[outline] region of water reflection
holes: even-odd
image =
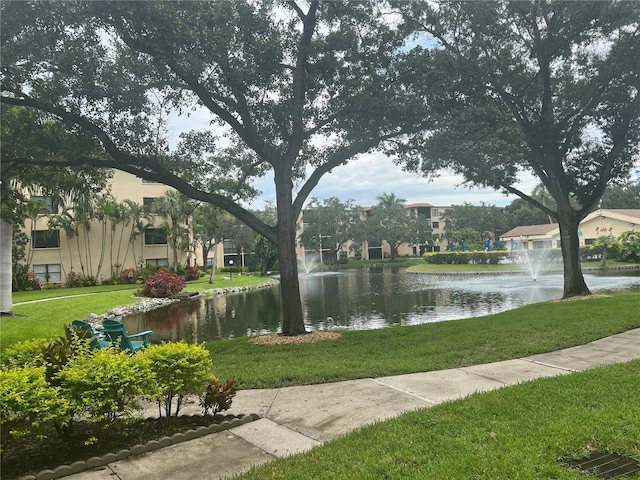
[[[411,325],[487,315],[516,308],[522,305],[561,298],[563,289],[562,274],[542,275],[536,282],[523,275],[440,276],[407,274],[404,269],[382,268],[339,272],[313,273],[301,276],[304,320],[309,329],[319,330],[338,329],[372,329],[398,325]],[[189,304],[178,304],[143,314],[134,314],[123,319],[129,331],[154,330],[153,341],[185,341],[191,343],[243,336],[255,335],[279,331],[281,320],[280,286],[207,299]],[[594,292],[625,290],[640,291],[640,271],[608,276],[584,275],[588,285]]]

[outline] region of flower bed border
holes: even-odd
[[[165,436],[157,439],[151,440],[144,444],[136,444],[129,448],[123,449],[115,453],[108,453],[104,455],[74,462],[69,465],[65,464],[52,469],[43,470],[34,475],[20,476],[21,480],[53,480],[92,469],[106,466],[111,463],[180,443],[247,424],[260,418],[259,414],[240,414],[236,415],[219,415],[221,422],[188,430],[182,433],[176,433],[171,436]]]

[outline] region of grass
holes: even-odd
[[[248,338],[243,338],[207,343],[214,362],[214,373],[220,378],[237,377],[245,388],[269,388],[282,386],[319,383],[445,369],[511,359],[581,344],[640,326],[640,293],[636,292],[572,301],[560,301],[535,304],[489,316],[414,326],[407,326],[365,331],[343,331],[340,339],[323,341],[313,344],[264,346],[251,343]]]
[[[563,458],[577,459],[593,451],[608,451],[640,459],[640,405],[637,379],[640,375],[640,360],[566,376],[542,379],[487,393],[473,395],[467,398],[412,412],[390,420],[369,426],[327,443],[308,452],[272,462],[239,477],[243,479],[457,479],[570,479],[593,478],[563,466]]]
[[[253,470],[241,478],[406,479],[436,478],[441,479],[489,478],[493,479],[586,478],[560,465],[562,457],[577,458],[592,450],[607,450],[640,459],[640,411],[638,383],[640,360],[567,376],[543,379],[410,413],[361,429],[301,455],[285,458]],[[415,326],[365,331],[344,331],[339,339],[304,345],[257,346],[245,338],[207,343],[219,378],[236,377],[249,389],[304,384],[435,370],[504,360],[581,344],[640,326],[640,293],[625,293],[574,301],[540,303],[490,316]],[[131,290],[85,291],[94,295],[19,306],[15,309],[29,315],[20,319],[3,318],[0,330],[3,346],[10,343],[7,334],[16,341],[42,335],[41,323],[61,334],[60,325],[85,311],[108,310],[130,298]],[[204,280],[187,285],[187,290],[206,290],[209,284]],[[219,277],[214,287],[229,286],[228,279]]]
[[[63,325],[68,324],[75,319],[82,319],[91,313],[103,314],[115,307],[137,303],[141,298],[132,296],[141,286],[129,285],[111,285],[75,288],[64,288],[36,291],[14,292],[12,296],[14,304],[14,317],[2,317],[0,325],[0,352],[8,346],[19,341],[35,338],[51,338],[63,334]],[[187,283],[185,290],[205,290],[216,288],[251,286],[267,282],[268,278],[243,275],[234,275],[231,280],[228,275],[217,273],[213,285],[208,283],[208,276]],[[21,303],[54,298],[45,302]]]

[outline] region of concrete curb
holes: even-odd
[[[106,466],[111,463],[147,453],[165,447],[226,430],[257,420],[261,417],[257,414],[241,414],[237,415],[227,415],[221,418],[221,422],[206,426],[202,426],[179,433],[174,434],[170,437],[164,437],[148,441],[145,445],[137,444],[127,449],[123,449],[115,453],[108,453],[99,457],[92,457],[84,461],[77,461],[68,465],[64,464],[52,469],[43,470],[34,475],[23,476],[20,480],[54,480],[87,470]]]

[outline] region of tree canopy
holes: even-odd
[[[283,298],[283,333],[292,334],[304,333],[295,254],[296,221],[305,201],[322,176],[357,155],[371,151],[426,124],[428,115],[398,80],[400,69],[395,65],[403,39],[392,18],[375,2],[288,2],[225,0],[193,3],[176,1],[130,2],[3,2],[1,8],[3,62],[1,103],[36,109],[59,117],[72,129],[80,129],[103,146],[101,156],[77,150],[65,160],[65,164],[90,164],[97,167],[114,168],[172,186],[192,198],[218,206],[238,218],[278,246]],[[250,180],[273,171],[278,223],[270,226],[246,208],[240,200],[254,193]],[[188,115],[195,108],[210,112],[211,129],[183,134],[181,144],[174,149],[165,134],[169,115]]]
[[[435,101],[439,112],[428,132],[398,147],[397,152],[410,168],[420,169],[430,176],[444,167],[463,175],[470,184],[492,187],[516,195],[533,204],[559,222],[565,274],[564,296],[589,294],[579,264],[577,229],[580,221],[596,206],[608,183],[625,177],[632,166],[640,145],[640,3],[634,2],[598,1],[486,1],[396,2],[415,45],[413,50],[415,75],[424,77],[424,93],[419,97]],[[518,188],[518,176],[527,170],[538,177],[555,201],[555,208],[543,204]],[[424,58],[437,59],[442,73],[447,79],[446,93],[433,97],[431,63],[424,74],[421,70]]]

